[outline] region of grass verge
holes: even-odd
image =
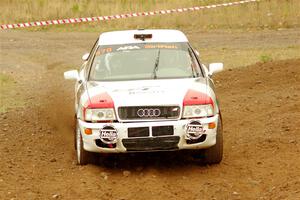
[[[104,31],[120,29],[153,28],[168,28],[213,29],[272,29],[283,28],[300,27],[300,4],[299,0],[262,0],[258,3],[250,3],[242,5],[203,10],[181,14],[180,13],[162,16],[142,17],[108,21],[110,22],[95,22],[64,25],[57,25],[45,27],[30,28],[29,30],[79,31],[95,31],[99,32]],[[177,0],[153,0],[149,1],[145,0],[125,1],[127,0],[104,0],[100,1],[94,0],[80,0],[76,1],[70,0],[37,0],[33,1],[29,0],[0,0],[0,7],[3,9],[0,13],[0,24],[23,22],[44,20],[57,19],[111,15],[136,12],[197,6],[216,4],[226,2],[231,2],[236,0],[189,0],[185,1]]]

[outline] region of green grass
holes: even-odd
[[[269,55],[264,55],[266,54],[260,56],[260,60],[262,63],[266,63],[272,61],[273,60],[271,56]]]
[[[251,3],[243,5],[219,8],[186,13],[161,16],[142,17],[108,21],[63,25],[56,25],[47,27],[31,28],[28,30],[43,30],[66,31],[103,31],[121,29],[152,28],[169,28],[192,29],[272,29],[282,28],[300,27],[300,4],[299,0],[261,0],[261,3]],[[133,1],[119,0],[104,0],[100,1],[94,0],[79,0],[75,1],[71,0],[1,0],[0,3],[1,10],[0,15],[0,24],[55,19],[60,19],[78,17],[85,17],[111,15],[135,12],[148,11],[196,6],[235,1],[237,0],[187,0],[183,1],[179,0],[137,0]]]

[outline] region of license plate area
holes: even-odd
[[[136,128],[128,128],[128,136],[129,138],[136,137],[146,137],[150,136],[150,134],[149,127],[138,127]]]
[[[174,130],[173,126],[155,126],[157,127],[152,127],[152,135],[155,136],[167,136],[174,135]]]

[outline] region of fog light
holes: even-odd
[[[86,135],[91,135],[92,133],[92,129],[88,128],[87,127],[84,131]]]
[[[108,144],[115,144],[117,141],[117,131],[113,126],[109,125],[105,126],[100,130],[100,139],[103,143]]]
[[[186,139],[191,140],[196,140],[200,138],[206,131],[207,130],[204,130],[202,125],[200,121],[192,121],[186,125]]]
[[[208,124],[208,128],[210,129],[214,129],[216,126],[215,122],[212,122]]]

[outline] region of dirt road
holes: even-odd
[[[6,86],[11,90],[1,89],[1,106],[9,105],[7,109],[0,114],[0,199],[129,199],[279,199],[300,199],[300,99],[300,59],[278,61],[227,70],[215,76],[216,86],[223,111],[225,143],[224,160],[220,165],[204,166],[181,153],[164,153],[129,155],[121,155],[112,162],[101,163],[79,167],[75,163],[75,153],[73,147],[73,83],[64,81],[62,72],[80,65],[80,55],[91,46],[97,34],[93,33],[59,33],[1,32],[0,36],[1,40],[1,73],[7,75],[13,79],[12,83]],[[196,40],[205,39],[206,45],[231,46],[239,47],[228,39],[222,41],[223,33],[201,35],[195,34],[190,36]],[[300,30],[298,32],[284,35],[289,37],[280,37],[277,32],[268,35],[275,41],[264,45],[284,45],[294,45]],[[261,44],[263,38],[241,34],[232,36],[242,43],[247,43],[246,48],[250,45]]]

